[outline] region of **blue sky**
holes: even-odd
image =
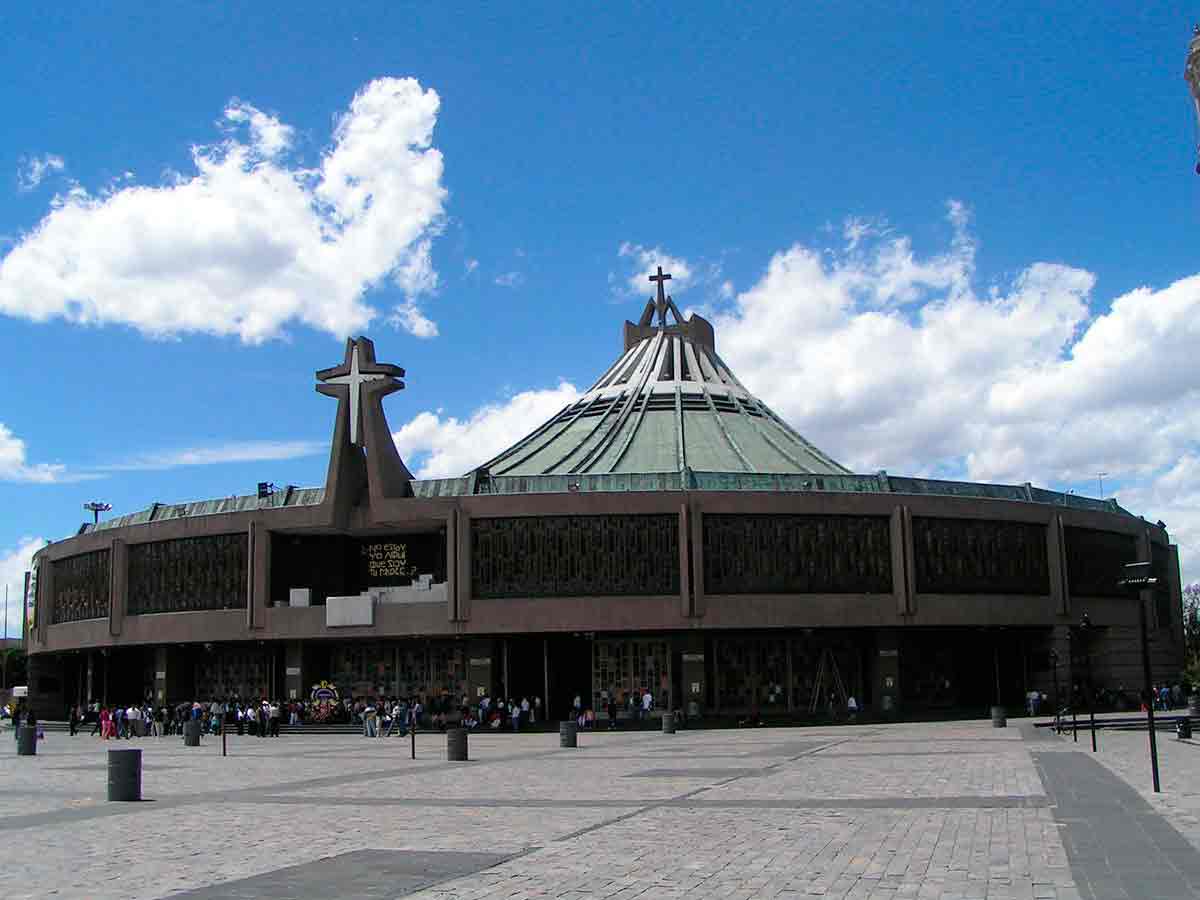
[[[459,473],[537,424],[602,371],[620,349],[620,322],[640,313],[652,265],[673,267],[675,299],[716,322],[718,348],[747,384],[825,450],[853,468],[1040,484],[1098,494],[1098,471],[1126,506],[1169,525],[1188,559],[1199,546],[1196,376],[1189,360],[1200,303],[1194,120],[1181,70],[1192,25],[1175,3],[1056,5],[1053,10],[930,5],[900,15],[885,5],[608,5],[603,11],[526,3],[517,11],[452,11],[398,4],[293,5],[0,11],[6,141],[0,142],[0,345],[6,361],[0,447],[0,579],[15,585],[32,545],[76,530],[85,500],[104,499],[122,513],[151,504],[251,492],[256,481],[320,485],[334,407],[312,390],[312,371],[341,361],[341,338],[359,330],[375,338],[380,358],[408,368],[408,389],[387,402],[400,448],[426,474]]]

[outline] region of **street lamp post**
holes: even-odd
[[[1160,783],[1154,714],[1154,697],[1145,605],[1140,592],[1157,584],[1157,578],[1151,575],[1151,563],[1147,561],[1125,564],[1126,577],[1120,580],[1118,584],[1128,589],[1138,608],[1144,683],[1143,695],[1146,699],[1147,716],[1153,787],[1155,793],[1160,792]]]
[[[1059,656],[1056,649],[1051,648],[1049,655],[1052,665],[1052,671],[1054,698],[1054,725],[1056,734],[1061,734],[1061,729],[1060,714],[1061,708],[1059,704],[1058,669]]]
[[[1085,637],[1084,645],[1087,699],[1091,734],[1092,751],[1097,752],[1097,741],[1094,706],[1094,691],[1091,666],[1091,637],[1093,626],[1087,613],[1084,613],[1081,620],[1080,631]]]

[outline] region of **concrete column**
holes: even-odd
[[[1167,576],[1171,607],[1173,612],[1171,632],[1174,638],[1181,648],[1184,641],[1182,598],[1182,590],[1178,546],[1172,544],[1167,547],[1168,554],[1167,563]]]
[[[693,502],[690,516],[692,583],[693,602],[692,607],[692,614],[697,617],[702,617],[705,613],[704,559],[703,526],[703,512],[697,503]]]
[[[794,710],[794,694],[793,645],[793,639],[789,636],[786,640],[786,675],[787,679],[786,692],[786,709],[790,713]]]
[[[157,646],[154,651],[154,698],[157,703],[163,703],[167,700],[168,674],[169,659],[168,654],[168,648],[164,646]]]
[[[129,558],[128,545],[123,541],[114,539],[110,546],[110,604],[109,625],[110,635],[117,636],[121,634],[128,607],[128,578]]]
[[[94,697],[93,689],[94,677],[94,651],[87,650],[85,702],[90,703]]]
[[[47,635],[47,629],[54,616],[54,563],[44,560],[39,567],[39,575],[37,584],[36,613],[35,629],[38,643],[45,644]]]
[[[271,532],[260,523],[252,521],[249,526],[247,623],[249,628],[263,628],[266,624],[266,607],[270,594],[270,564]]]
[[[457,553],[455,559],[457,606],[457,615],[460,620],[465,621],[470,619],[472,593],[471,560],[471,540],[472,536],[471,517],[461,509],[456,512],[457,517],[455,532]]]
[[[303,643],[299,641],[288,641],[285,646],[285,696],[287,700],[298,700],[303,698],[304,694],[303,655]]]
[[[693,608],[690,585],[690,561],[688,549],[690,536],[689,523],[689,510],[686,502],[680,505],[678,521],[678,555],[680,602],[680,616],[689,618],[693,613]]]
[[[468,645],[467,688],[468,696],[473,705],[477,706],[479,699],[485,695],[491,695],[492,691],[493,671],[492,642],[485,640],[471,640]],[[543,699],[548,703],[548,697]]]
[[[1138,592],[1138,601],[1146,605],[1148,628],[1156,630],[1159,626],[1157,605],[1154,601],[1152,589],[1146,589]],[[1137,562],[1152,561],[1152,549],[1148,529],[1143,528],[1137,540]]]
[[[694,702],[702,714],[704,713],[705,683],[706,664],[703,635],[698,632],[689,632],[683,638],[680,656],[682,696],[675,701],[676,708],[690,709],[690,704]]]
[[[1046,534],[1051,603],[1054,610],[1060,615],[1070,615],[1069,590],[1065,552],[1064,528],[1061,515],[1055,514],[1047,525]]]
[[[893,714],[899,710],[901,698],[900,671],[900,633],[893,629],[881,629],[876,633],[875,682],[876,709],[885,714]]]
[[[460,617],[458,603],[457,588],[459,580],[457,576],[456,564],[457,546],[456,532],[457,522],[457,510],[453,510],[446,518],[445,525],[446,588],[447,604],[447,616],[449,621],[458,621]]]

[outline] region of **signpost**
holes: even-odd
[[[1153,786],[1154,793],[1160,792],[1160,783],[1154,714],[1154,705],[1155,701],[1149,652],[1145,604],[1140,593],[1143,589],[1153,588],[1159,581],[1151,575],[1151,563],[1146,561],[1126,564],[1124,568],[1126,576],[1117,583],[1128,589],[1137,604],[1139,613],[1140,638],[1144,680],[1144,694],[1146,702]]]

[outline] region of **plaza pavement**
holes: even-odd
[[[1005,730],[984,722],[660,732],[582,732],[578,749],[559,749],[557,734],[471,734],[469,763],[446,763],[444,736],[419,735],[415,762],[407,740],[333,736],[229,739],[229,757],[221,758],[219,738],[206,737],[201,748],[185,748],[177,737],[119,742],[144,748],[143,803],[107,803],[105,751],[116,743],[51,731],[34,758],[18,757],[9,732],[0,741],[0,809],[3,897],[156,898],[489,898],[837,898],[1200,898],[1200,747],[1160,735],[1164,794],[1150,794],[1144,733],[1102,732],[1095,758],[1084,732],[1076,745],[1013,720]]]

